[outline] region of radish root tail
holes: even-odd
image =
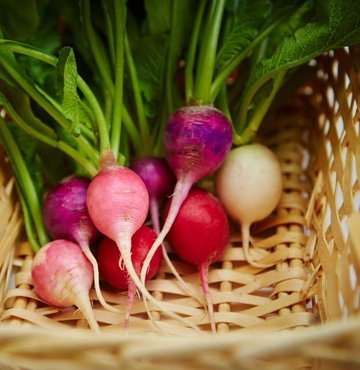
[[[187,181],[178,181],[176,185],[174,190],[174,194],[166,220],[164,225],[150,249],[144,261],[140,275],[142,284],[143,285],[145,284],[145,280],[146,274],[148,270],[152,259],[157,250],[162,244],[165,238],[174,222],[176,217],[183,202],[187,196],[191,188],[192,184]]]
[[[88,259],[91,263],[93,267],[94,277],[94,286],[97,297],[101,305],[107,310],[111,312],[118,313],[122,312],[106,302],[102,294],[99,281],[100,281],[98,266],[97,262],[95,258],[88,247],[86,248],[82,247],[83,252]]]
[[[216,333],[216,326],[214,312],[212,299],[209,287],[208,274],[209,268],[209,264],[207,261],[206,263],[202,263],[199,267],[200,273],[200,278],[202,286],[203,292],[207,305],[208,312],[211,329],[213,333]]]
[[[188,321],[174,312],[170,310],[162,303],[153,297],[146,288],[144,284],[142,283],[135,270],[132,263],[130,249],[130,244],[131,238],[127,238],[120,234],[117,245],[123,258],[123,260],[130,278],[131,278],[136,286],[145,298],[157,307],[166,315],[173,319],[178,320],[184,324],[192,328],[197,331],[200,329],[194,324]]]
[[[242,224],[241,229],[242,239],[243,253],[244,251],[245,260],[251,265],[258,268],[266,268],[270,266],[272,265],[270,264],[265,264],[258,262],[254,260],[253,259],[250,254],[250,248],[249,246],[251,238],[250,233],[250,225],[246,224]]]

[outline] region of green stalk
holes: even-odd
[[[106,56],[106,52],[101,41],[99,39],[92,25],[91,14],[91,8],[89,0],[81,0],[81,6],[83,10],[83,20],[87,37],[89,44],[100,74],[104,82],[104,86],[111,92],[113,91],[114,85],[113,85],[111,72],[107,57]]]
[[[16,176],[17,182],[25,201],[31,215],[32,221],[37,234],[40,245],[46,244],[49,240],[42,218],[41,205],[40,201],[30,174],[16,142],[13,137],[4,119],[0,116],[0,133],[3,145],[8,155]]]
[[[108,46],[109,50],[111,63],[113,68],[114,68],[115,64],[115,50],[114,35],[112,26],[112,22],[106,2],[107,1],[102,1],[101,4],[103,9],[105,22],[106,33],[108,42]]]
[[[284,70],[279,72],[279,73],[274,79],[274,85],[271,93],[265,100],[262,104],[261,107],[257,107],[255,112],[245,130],[239,135],[235,135],[234,142],[235,145],[243,145],[249,143],[254,137],[258,129],[270,107],[277,93],[281,87],[284,80],[286,74],[286,70]]]
[[[124,125],[133,145],[136,153],[142,153],[143,149],[143,146],[142,141],[138,132],[136,128],[136,126],[125,105],[123,105],[122,116]]]
[[[110,148],[110,144],[109,133],[106,120],[103,112],[99,103],[94,94],[89,87],[86,82],[82,79],[80,75],[78,77],[78,85],[80,90],[84,95],[85,98],[88,102],[90,107],[91,107],[94,114],[98,129],[100,144],[100,154],[105,150]]]
[[[41,247],[38,240],[37,239],[36,231],[33,223],[31,217],[31,215],[28,208],[18,183],[16,181],[16,185],[18,190],[18,194],[21,205],[23,220],[26,234],[29,241],[35,253],[37,253]]]
[[[142,99],[136,68],[132,55],[131,50],[128,39],[125,35],[125,54],[129,75],[131,81],[134,97],[137,115],[139,122],[140,132],[142,137],[143,143],[146,146],[150,144],[150,148],[152,143],[147,143],[148,138],[150,137],[149,132],[148,122],[145,113],[144,105]]]
[[[215,67],[216,58],[219,35],[226,1],[224,0],[214,0],[211,2],[210,17],[209,22],[204,32],[205,41],[200,51],[199,61],[197,69],[197,74],[194,98],[201,104],[208,104],[213,102],[210,91]]]
[[[121,14],[121,6],[120,1],[114,0],[115,22],[115,86],[113,102],[113,108],[111,124],[111,136],[110,140],[111,144],[111,148],[116,158],[118,158],[120,146],[121,134],[121,128],[123,97],[123,79],[124,57],[124,34],[122,28],[126,14]]]
[[[7,72],[20,87],[30,96],[53,118],[64,128],[67,129],[69,128],[69,123],[67,119],[48,101],[44,97],[34,86],[34,84],[28,81],[28,79],[21,75],[21,73],[3,58],[0,58],[0,63]]]
[[[247,118],[248,110],[253,99],[258,90],[268,81],[270,80],[272,76],[265,76],[264,78],[255,82],[251,87],[245,94],[242,99],[238,116],[235,120],[237,128],[238,133],[239,132],[245,129],[247,125]]]
[[[167,114],[171,114],[175,110],[174,91],[174,76],[177,66],[179,55],[178,56],[179,48],[179,40],[181,40],[181,34],[183,22],[181,2],[183,0],[173,0],[171,8],[171,19],[170,36],[170,40],[167,58],[165,73],[165,90],[167,106],[168,111]]]
[[[5,58],[0,58],[0,63],[18,85],[29,95],[53,118],[65,129],[68,130],[70,127],[70,122],[37,90],[26,78],[22,76],[20,72],[5,60]],[[80,136],[74,138],[79,145],[94,163],[97,163],[98,158],[94,149],[85,139]]]
[[[79,74],[78,79],[78,86],[81,91],[88,102],[94,114],[98,129],[100,141],[100,153],[106,148],[110,148],[110,144],[108,130],[106,120],[103,112],[97,99],[94,94],[86,83]],[[4,47],[8,50],[19,54],[28,56],[43,62],[52,66],[56,67],[58,60],[56,57],[45,53],[37,49],[18,42],[13,42],[6,40],[0,40],[0,47]]]
[[[217,98],[217,107],[226,115],[230,122],[231,122],[231,112],[230,112],[228,96],[227,91],[227,86],[225,85],[224,84]]]
[[[201,0],[197,13],[194,25],[192,32],[192,36],[190,42],[189,50],[185,68],[185,90],[186,102],[188,106],[190,104],[194,94],[194,66],[198,41],[204,13],[206,2],[205,0]]]
[[[43,142],[48,145],[60,149],[69,156],[83,168],[92,176],[96,175],[97,170],[93,164],[84,158],[72,147],[66,143],[56,138],[50,137],[40,132],[29,125],[16,111],[11,104],[5,102],[4,107],[6,112],[17,125],[31,136],[38,140]]]

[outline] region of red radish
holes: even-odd
[[[101,277],[110,285],[117,289],[123,290],[128,289],[128,301],[124,324],[127,329],[129,320],[130,310],[135,297],[136,289],[134,282],[130,279],[126,269],[120,269],[118,262],[121,256],[118,247],[114,241],[106,237],[101,240],[97,254],[97,258]],[[131,257],[134,268],[138,275],[140,274],[142,263],[145,258],[147,253],[156,237],[156,233],[148,226],[143,226],[136,231],[132,238]],[[156,275],[160,268],[162,261],[162,250],[158,250],[151,261],[150,267],[146,276],[146,281],[151,279]]]
[[[192,188],[182,205],[172,226],[167,236],[167,239],[175,252],[181,259],[187,262],[198,266],[204,295],[207,303],[212,331],[215,332],[215,322],[213,312],[213,306],[208,284],[208,269],[210,265],[218,260],[221,256],[229,242],[229,225],[227,215],[219,200],[206,190],[194,188]],[[170,204],[168,203],[165,208],[165,215],[169,212]]]
[[[265,146],[260,144],[253,144],[235,148],[231,151],[216,175],[215,180],[215,184],[216,192],[230,217],[241,225],[243,248],[245,257],[248,262],[257,267],[267,267],[267,265],[254,261],[249,253],[250,227],[253,222],[259,221],[269,216],[273,211],[277,205],[280,199],[282,191],[282,176],[280,164],[277,158],[273,152]]]
[[[194,183],[212,173],[220,166],[231,147],[233,135],[231,125],[228,119],[221,111],[209,106],[188,106],[180,109],[171,116],[165,128],[164,141],[164,148],[166,158],[177,179],[173,197],[169,211],[162,229],[147,256],[144,262],[141,274],[141,278],[143,282],[150,261],[154,253],[161,244],[169,231],[182,204]]]
[[[94,283],[97,296],[103,307],[114,312],[120,312],[107,303],[101,293],[99,282],[99,274],[96,260],[91,251],[90,246],[99,239],[100,233],[95,226],[89,215],[86,204],[86,195],[90,180],[84,177],[76,176],[71,176],[61,181],[58,185],[47,194],[42,208],[45,226],[52,239],[64,239],[72,241],[79,245],[81,249],[93,266],[94,276]]]
[[[149,207],[149,196],[145,184],[137,174],[131,169],[114,164],[115,160],[111,152],[105,152],[101,161],[101,169],[98,174],[94,177],[90,183],[87,194],[87,205],[89,213],[96,227],[106,236],[115,241],[122,257],[119,263],[120,268],[124,263],[130,277],[145,298],[161,309],[164,313],[185,323],[196,329],[194,325],[187,322],[178,315],[171,311],[162,303],[153,297],[147,290],[144,283],[139,278],[134,268],[131,258],[131,239],[135,232],[143,225],[148,213]]]
[[[69,307],[76,304],[87,320],[91,328],[96,331],[100,331],[98,324],[95,320],[89,297],[89,291],[93,283],[93,272],[91,264],[82,252],[78,245],[71,241],[59,239],[51,242],[43,246],[37,253],[34,258],[31,273],[32,279],[36,294],[48,304],[60,307]]]

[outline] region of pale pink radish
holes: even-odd
[[[60,307],[69,307],[73,305],[78,307],[88,322],[90,327],[95,331],[99,331],[99,326],[94,316],[89,297],[89,291],[93,283],[93,270],[91,264],[82,252],[79,246],[73,242],[67,240],[59,239],[48,243],[41,248],[37,253],[34,258],[31,272],[32,280],[36,294],[44,301],[48,304]]]
[[[249,244],[251,239],[250,232],[250,227],[254,222],[259,221],[269,216],[274,210],[279,202],[282,192],[282,175],[279,161],[273,152],[265,146],[260,144],[250,144],[233,149],[229,154],[221,167],[216,174],[215,179],[215,184],[216,192],[230,217],[241,225],[242,240],[244,253],[246,259],[251,265],[262,268],[269,265],[254,261],[249,251]]]

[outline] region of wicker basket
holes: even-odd
[[[345,369],[360,368],[360,320],[358,316],[360,303],[360,163],[360,94],[359,49],[353,48],[333,52],[317,60],[318,74],[312,83],[305,86],[271,118],[271,124],[264,124],[258,138],[273,149],[281,160],[284,182],[283,195],[276,211],[272,216],[251,228],[256,244],[256,257],[270,265],[266,268],[255,268],[245,263],[238,227],[233,228],[231,243],[221,261],[211,268],[209,277],[218,334],[211,334],[209,322],[202,297],[198,274],[195,268],[174,259],[177,270],[196,293],[195,297],[185,293],[165,265],[156,279],[148,283],[148,289],[172,309],[199,328],[199,332],[163,315],[150,306],[157,323],[156,329],[148,319],[142,300],[137,300],[132,309],[128,334],[123,331],[123,315],[103,310],[92,291],[95,314],[101,326],[101,334],[91,333],[80,313],[74,309],[62,310],[47,306],[39,300],[32,289],[30,270],[33,256],[28,242],[24,240],[20,208],[16,200],[14,182],[1,152],[0,195],[0,301],[0,368],[5,369],[211,369],[229,368],[250,369],[260,366],[264,369],[282,368]],[[104,288],[104,295],[109,303],[123,307],[127,296]]]

